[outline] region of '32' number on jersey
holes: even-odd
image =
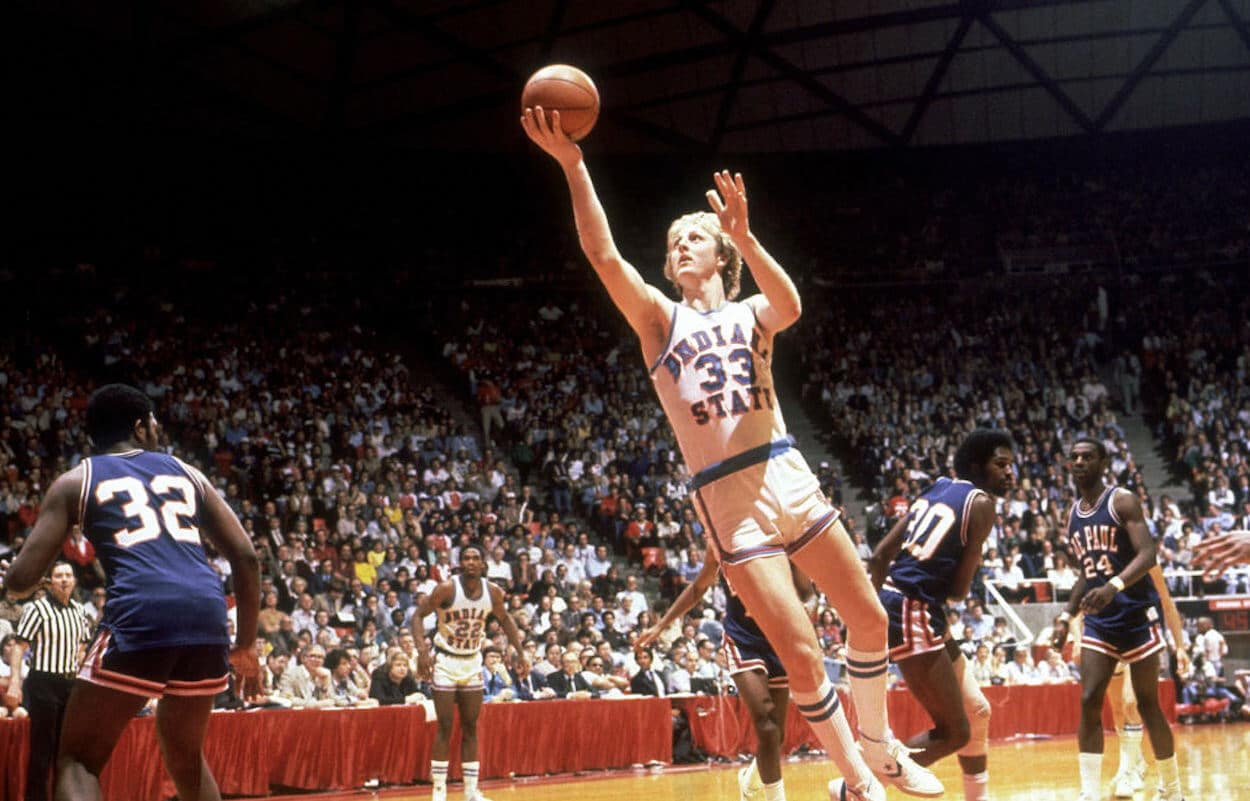
[[[188,478],[174,475],[156,475],[147,486],[137,478],[129,476],[101,481],[97,486],[95,496],[97,503],[103,506],[116,500],[121,500],[121,514],[128,519],[138,518],[139,526],[133,529],[124,528],[114,532],[114,539],[119,546],[126,548],[158,538],[162,531],[166,531],[177,541],[200,545],[201,541],[199,530],[194,525],[184,524],[183,519],[194,520],[196,513],[196,497],[193,484]],[[153,505],[153,495],[166,497],[156,497],[157,505]]]

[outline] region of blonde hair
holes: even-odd
[[[668,229],[665,247],[664,275],[680,294],[681,288],[675,280],[669,258],[669,251],[673,237],[679,227],[688,224],[696,225],[715,240],[717,244],[718,255],[724,257],[726,262],[721,274],[727,300],[734,300],[740,292],[742,260],[740,255],[729,236],[722,229],[719,218],[715,214],[708,212],[695,212],[680,216],[671,223]]]

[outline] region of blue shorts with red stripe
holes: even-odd
[[[1081,646],[1104,654],[1129,664],[1139,661],[1165,648],[1166,644],[1156,608],[1149,607],[1127,619],[1124,615],[1118,615],[1114,626],[1105,624],[1094,617],[1088,616],[1084,618]]]
[[[763,671],[768,677],[770,686],[788,686],[788,678],[784,667],[770,644],[763,638],[735,637],[726,632],[723,639],[723,646],[726,652],[728,672],[731,676],[752,670]]]
[[[191,645],[120,652],[112,642],[109,630],[101,626],[84,660],[77,677],[88,682],[140,696],[158,698],[166,695],[189,696],[212,696],[224,691],[228,687],[229,651],[225,644]]]
[[[948,627],[943,607],[910,597],[887,585],[879,591],[879,598],[887,614],[889,657],[896,662],[913,656],[944,648],[947,637]]]

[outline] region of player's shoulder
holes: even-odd
[[[70,486],[76,489],[87,477],[89,469],[89,463],[88,459],[84,459],[75,466],[57,476],[49,487],[50,492],[62,487]]]
[[[1122,517],[1126,514],[1140,516],[1142,512],[1141,502],[1137,495],[1127,488],[1118,485],[1112,487],[1108,493],[1107,505],[1117,517]]]
[[[211,488],[212,484],[204,473],[195,466],[172,454],[162,454],[173,464],[190,478],[195,483],[202,494],[207,494]]]
[[[90,474],[88,462],[84,460],[72,468],[62,473],[54,479],[47,489],[47,502],[54,504],[64,502],[71,508],[76,507],[84,492]]]

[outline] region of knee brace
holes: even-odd
[[[964,706],[970,725],[970,735],[968,743],[957,752],[959,756],[970,757],[986,756],[988,745],[988,737],[991,714],[991,707],[972,675],[972,671],[965,671],[962,684],[962,691]]]

